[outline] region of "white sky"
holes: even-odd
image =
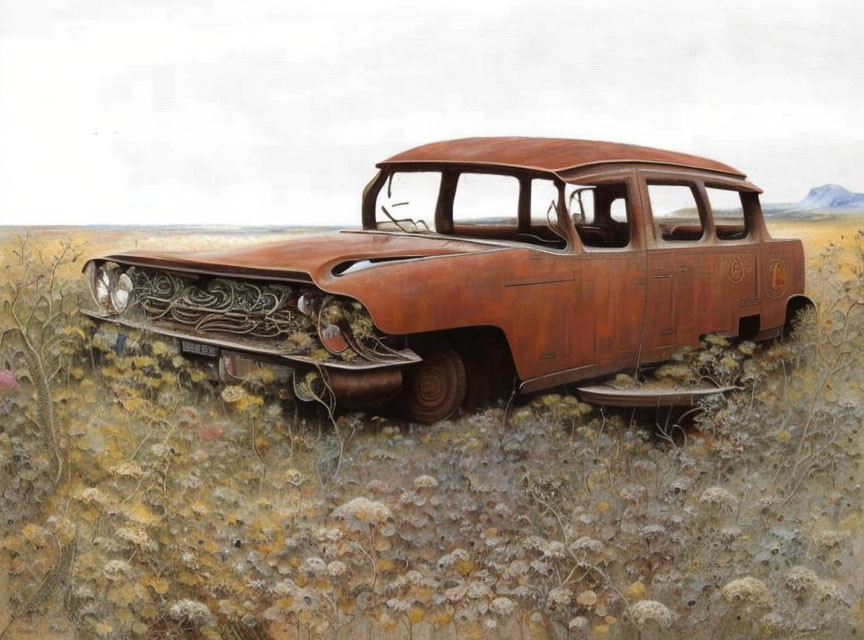
[[[831,181],[864,192],[864,3],[852,0],[672,2],[608,0],[550,3],[523,0],[317,3],[275,0],[0,0],[0,224],[116,223],[287,224],[357,223],[361,189],[374,172],[374,163],[402,149],[433,140],[474,135],[539,135],[613,140],[663,147],[712,157],[742,169],[766,191],[766,201],[798,201],[810,187]]]

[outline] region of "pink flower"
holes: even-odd
[[[0,393],[9,392],[14,392],[20,390],[20,386],[18,381],[10,370],[4,369],[0,371]]]
[[[202,427],[199,432],[200,439],[204,441],[211,441],[220,438],[224,434],[224,430],[220,425],[209,424]]]

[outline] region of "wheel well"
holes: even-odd
[[[815,303],[808,297],[800,294],[792,296],[787,300],[785,321],[783,329],[783,333],[787,335],[791,332],[794,327],[795,323],[800,317],[802,313],[808,310],[815,309]]]
[[[787,300],[785,324],[786,328],[789,328],[793,322],[801,312],[810,309],[815,309],[815,303],[807,296],[799,294],[792,296]]]
[[[474,343],[480,341],[490,341],[497,342],[499,347],[505,350],[512,363],[512,353],[508,342],[504,333],[500,328],[492,326],[472,326],[453,329],[414,334],[406,336],[407,345],[419,352],[439,344],[446,344],[459,350],[469,350]]]
[[[501,397],[507,397],[513,388],[516,371],[511,349],[505,334],[500,328],[492,326],[477,326],[412,335],[407,338],[408,345],[422,356],[425,351],[444,345],[457,349],[465,364],[468,388],[467,406],[473,408],[484,406]]]

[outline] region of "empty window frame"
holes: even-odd
[[[414,232],[434,229],[435,214],[441,180],[441,172],[426,172],[398,171],[391,174],[378,192],[375,206],[377,228],[382,230]]]
[[[600,185],[567,185],[565,192],[565,199],[570,217],[584,247],[589,248],[623,248],[629,246],[631,235],[631,218],[627,186],[624,181],[604,183]]]
[[[459,175],[452,207],[453,224],[455,228],[471,226],[491,226],[517,229],[520,193],[520,183],[516,177],[507,175],[464,172]]]
[[[704,223],[699,210],[697,193],[694,187],[688,184],[676,184],[649,182],[647,186],[653,221],[656,237],[672,242],[692,242],[701,240],[704,235]]]
[[[558,187],[553,180],[540,178],[531,179],[530,221],[532,229],[536,230],[545,228],[550,224],[556,224],[558,219],[557,211],[559,195]]]
[[[743,206],[742,195],[739,191],[727,188],[713,187],[706,185],[706,191],[711,209],[717,237],[720,240],[738,240],[745,239],[750,235]]]

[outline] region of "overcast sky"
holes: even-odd
[[[745,0],[658,2],[611,0],[551,3],[514,1],[296,3],[280,0],[0,0],[0,224],[172,223],[267,224],[351,223],[358,221],[360,193],[378,161],[405,148],[433,140],[476,135],[538,135],[610,140],[658,146],[713,157],[743,170],[766,191],[765,201],[798,201],[811,186],[833,182],[864,192],[864,3],[857,1],[767,1]]]

